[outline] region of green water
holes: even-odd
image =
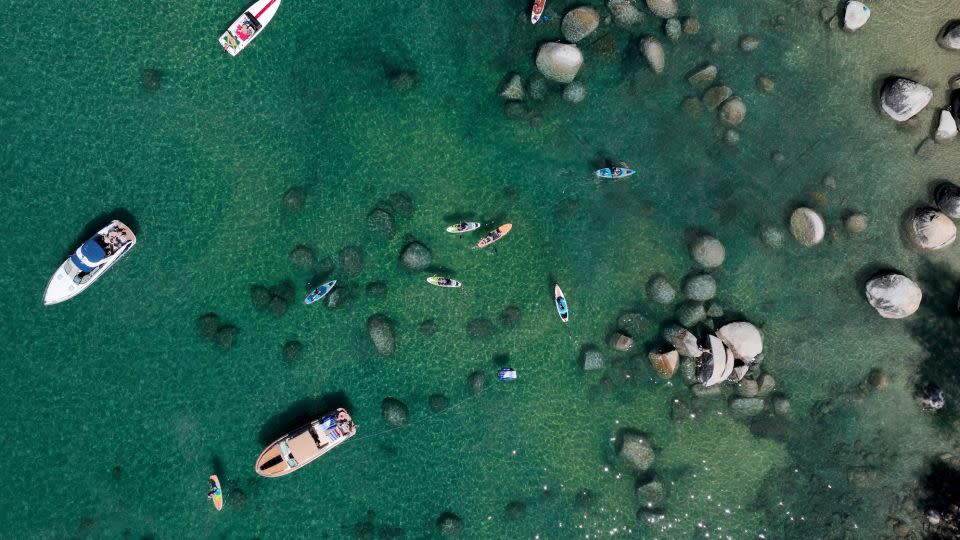
[[[437,517],[448,510],[462,518],[466,538],[565,538],[623,535],[642,538],[876,538],[888,535],[891,516],[919,530],[921,515],[909,505],[926,461],[960,440],[911,401],[928,353],[915,337],[925,319],[883,320],[862,298],[859,274],[880,264],[923,278],[926,291],[952,291],[960,265],[956,246],[931,254],[917,254],[899,239],[900,215],[926,198],[931,181],[957,177],[957,146],[941,145],[926,159],[913,155],[947,94],[946,80],[960,64],[932,38],[960,1],[878,0],[868,26],[852,36],[823,26],[817,1],[681,1],[681,16],[699,16],[702,31],[671,45],[652,16],[631,32],[604,23],[597,33],[613,43],[584,44],[586,101],[574,107],[552,86],[545,101],[527,101],[525,118],[507,118],[495,90],[509,71],[531,78],[537,45],[559,36],[559,15],[577,3],[550,0],[545,21],[531,28],[522,2],[500,0],[471,6],[379,0],[358,6],[286,0],[268,29],[236,59],[223,55],[215,39],[243,6],[235,3],[79,4],[13,2],[0,50],[8,62],[2,82],[5,271],[0,280],[6,367],[0,394],[7,473],[0,489],[2,537],[435,538]],[[741,317],[763,326],[766,368],[792,403],[792,413],[757,426],[731,417],[721,400],[702,402],[697,419],[671,420],[671,401],[691,396],[680,380],[659,381],[644,358],[673,309],[647,301],[643,284],[662,271],[675,285],[694,268],[684,245],[699,230],[723,240],[728,260],[715,273],[727,321]],[[273,438],[331,395],[351,406],[359,436],[314,465],[285,479],[261,479],[252,469],[259,451]],[[69,303],[43,308],[40,301],[47,279],[85,230],[116,214],[133,219],[139,245],[109,275]],[[282,317],[253,309],[248,287],[292,280],[300,297],[313,274],[298,271],[287,255],[302,243],[330,262],[348,300],[337,309],[294,303]],[[613,456],[612,441],[624,426],[648,432],[657,454],[653,471],[667,486],[663,523],[649,527],[636,519],[635,477]],[[712,62],[750,109],[735,147],[725,143],[713,113],[691,118],[679,108],[684,97],[699,95],[685,75],[701,62]],[[909,75],[933,88],[936,95],[914,128],[899,128],[878,113],[875,84],[891,73]],[[765,248],[756,233],[762,224],[783,225],[799,203],[815,205],[828,221],[828,240],[814,248]],[[431,247],[435,265],[465,283],[464,290],[436,290],[396,262],[409,236]],[[477,251],[442,228],[462,215],[515,229],[492,250]],[[409,195],[415,208],[388,240],[369,229],[366,215],[397,191]],[[616,353],[604,344],[620,313],[639,310],[652,323],[633,354]],[[227,352],[197,337],[196,318],[210,311],[241,330]],[[667,68],[659,78],[644,67],[630,41],[648,33],[666,42]],[[394,320],[397,354],[380,358],[367,335],[366,319],[377,312]],[[640,170],[635,179],[597,186],[590,173],[602,158],[620,158]],[[386,432],[379,405],[389,395],[409,404],[413,421],[409,428]],[[842,399],[874,367],[886,371],[890,386],[863,399]],[[577,363],[582,345],[599,345],[608,363],[601,372],[582,373]],[[555,315],[550,294],[554,281],[564,286],[574,315],[565,328]],[[211,471],[224,481],[226,508],[217,514],[204,498]],[[362,248],[366,260],[359,275],[349,275],[337,260],[346,245]],[[420,84],[405,93],[389,86],[385,72],[415,69]],[[844,231],[841,218],[854,209],[870,214],[871,226],[857,236]],[[287,212],[281,198],[294,185],[309,193],[302,213]],[[477,369],[487,373],[489,388],[473,398],[465,379]],[[432,417],[426,397],[443,392],[456,407]],[[493,320],[493,336],[470,338],[466,320]],[[304,343],[304,357],[284,362],[280,348],[291,339]],[[520,371],[519,381],[495,384],[495,370],[506,363]],[[160,89],[148,92],[140,81],[145,67],[161,71]],[[761,47],[748,55],[736,47],[744,32],[760,37]],[[500,312],[513,304],[523,315],[515,328],[499,323]],[[774,93],[760,94],[753,81],[762,73],[777,81]],[[364,293],[371,281],[387,284],[383,298]],[[866,482],[850,482],[851,466],[869,469]],[[831,415],[812,414],[826,398],[838,404]],[[511,500],[527,505],[522,518],[506,515]],[[430,318],[438,331],[427,338],[416,329]],[[575,505],[580,490],[592,492],[592,505]]]

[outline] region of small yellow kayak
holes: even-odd
[[[433,285],[444,288],[458,288],[462,287],[462,283],[454,279],[437,276],[427,278],[427,282]]]
[[[497,241],[510,232],[513,224],[507,223],[490,232],[490,233],[478,242],[476,248],[481,249]]]

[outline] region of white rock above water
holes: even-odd
[[[882,317],[894,319],[904,318],[914,313],[919,307],[922,297],[922,291],[912,280],[900,274],[891,273],[873,278],[866,283],[865,292],[868,301]]]
[[[805,247],[811,247],[817,245],[823,240],[825,233],[825,224],[823,218],[815,211],[809,208],[802,207],[796,209],[792,214],[790,220],[790,226],[791,232],[798,242]]]
[[[941,47],[948,50],[960,50],[960,21],[951,21],[943,30],[937,40]]]
[[[907,231],[914,244],[923,249],[936,250],[948,246],[956,240],[957,228],[953,221],[943,213],[931,207],[916,208],[906,225]]]
[[[716,334],[731,351],[736,359],[742,360],[747,363],[752,363],[757,355],[761,353],[763,349],[763,339],[762,334],[756,326],[748,322],[734,322],[723,326],[717,330]]]
[[[539,71],[547,78],[560,83],[569,83],[573,81],[583,63],[583,54],[575,45],[551,42],[542,45],[537,54],[536,64]]]
[[[870,9],[863,3],[855,0],[851,0],[846,6],[844,16],[844,28],[849,31],[855,31],[864,26],[871,15]]]
[[[949,110],[943,109],[940,114],[940,120],[935,135],[935,140],[938,142],[949,140],[955,137],[958,133],[958,128],[957,123]]]
[[[881,108],[893,119],[900,122],[905,121],[916,115],[926,107],[934,95],[931,89],[914,81],[903,78],[895,78],[886,83],[881,92]]]

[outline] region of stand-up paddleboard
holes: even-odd
[[[450,278],[446,278],[438,276],[435,276],[427,278],[427,282],[431,284],[439,287],[448,288],[458,288],[462,287],[462,283],[456,280]]]
[[[531,12],[531,23],[536,24],[540,19],[542,15],[546,0],[535,0]]]
[[[223,497],[220,482],[217,475],[211,475],[209,479],[211,491],[208,495],[214,506],[217,511],[223,510]]]
[[[556,308],[560,317],[565,324],[569,319],[569,311],[565,297],[559,285],[555,285],[554,292],[554,296]]]
[[[282,0],[258,0],[247,9],[221,36],[219,41],[226,52],[233,56],[239,54],[262,30],[268,24],[275,14]]]
[[[458,224],[449,226],[446,228],[446,232],[456,234],[461,234],[475,230],[479,228],[481,224],[477,222],[463,222]]]
[[[490,233],[478,242],[476,246],[479,250],[497,241],[510,232],[512,228],[512,224],[507,223],[490,232]]]
[[[309,293],[304,300],[305,304],[311,304],[321,299],[329,293],[337,283],[337,280],[333,280],[319,286]]]
[[[595,172],[595,176],[602,178],[611,178],[615,179],[630,176],[637,172],[634,170],[617,167],[611,168],[606,168],[600,169]]]

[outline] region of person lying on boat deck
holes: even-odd
[[[562,297],[557,297],[556,300],[555,300],[558,306],[564,309],[566,309],[566,303],[564,298]]]
[[[338,413],[336,419],[337,425],[343,434],[352,433],[355,429],[355,425],[352,421],[349,416],[344,410]]]
[[[450,284],[450,280],[448,278],[442,277],[438,277],[437,281],[439,285],[446,285]]]

